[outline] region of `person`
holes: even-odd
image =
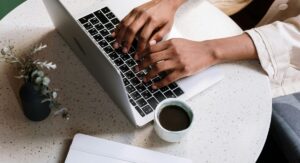
[[[153,90],[167,85],[177,80],[194,74],[216,64],[240,60],[259,60],[262,67],[269,78],[272,87],[273,97],[289,94],[300,91],[300,0],[274,0],[266,14],[259,23],[257,27],[245,31],[243,34],[231,37],[197,42],[186,39],[178,38],[162,41],[161,40],[171,29],[174,21],[174,17],[177,10],[186,0],[152,0],[132,10],[121,22],[113,34],[116,40],[113,46],[117,49],[121,47],[125,54],[131,48],[134,38],[137,37],[139,41],[137,51],[134,58],[141,61],[136,67],[136,71],[142,70],[151,66],[151,70],[145,75],[143,81],[146,82],[161,72],[167,72],[167,76],[160,81],[152,85]]]

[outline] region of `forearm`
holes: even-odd
[[[212,49],[212,53],[213,53],[216,59],[216,63],[228,62],[230,61],[243,60],[258,59],[258,54],[257,54],[255,46],[252,40],[248,34],[245,33],[240,35],[232,37],[225,38],[212,40],[207,41],[208,46]]]

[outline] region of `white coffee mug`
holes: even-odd
[[[168,142],[179,142],[190,129],[192,127],[194,115],[192,110],[190,106],[185,102],[184,101],[172,98],[170,98],[165,100],[164,100],[160,103],[157,106],[155,110],[154,125],[154,129],[157,135],[162,139]],[[162,110],[163,109],[168,106],[174,106],[174,105],[179,107],[183,109],[188,115],[190,120],[190,125],[186,129],[178,131],[171,131],[166,129],[160,124],[159,117]]]

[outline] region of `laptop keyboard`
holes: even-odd
[[[180,96],[184,93],[182,89],[174,82],[169,85],[159,89],[155,90],[151,88],[151,83],[159,81],[165,76],[164,72],[154,78],[150,81],[146,83],[142,82],[142,78],[149,70],[144,70],[139,72],[135,72],[134,67],[138,64],[133,58],[134,53],[137,46],[137,41],[135,40],[128,54],[124,54],[120,49],[115,50],[112,46],[115,40],[110,34],[114,32],[115,28],[120,22],[107,6],[99,10],[94,12],[79,19],[79,23],[81,24],[92,39],[97,42],[100,47],[105,51],[112,64],[113,64],[117,67],[121,74],[131,105],[135,107],[135,108],[142,117],[153,112],[156,107],[158,103],[167,98],[175,98]]]

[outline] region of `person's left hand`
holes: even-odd
[[[153,84],[151,88],[156,89],[168,85],[177,80],[194,74],[199,71],[203,70],[219,62],[214,52],[209,45],[205,42],[200,42],[192,41],[184,39],[173,39],[164,41],[157,44],[149,47],[145,50],[144,57],[140,65],[139,64],[136,68],[137,71],[148,68],[150,66],[152,67],[148,74],[144,78],[144,82],[147,82],[158,74],[162,72],[168,72],[168,75],[158,82]]]

